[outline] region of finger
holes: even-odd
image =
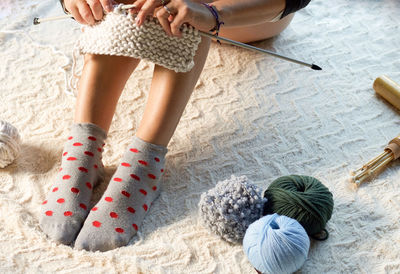
[[[158,10],[159,11],[161,11],[159,10],[163,8],[163,6],[159,6],[155,8],[153,13],[153,17],[157,17]]]
[[[101,5],[106,12],[111,12],[113,9],[113,5],[117,3],[111,0],[100,0]]]
[[[140,10],[144,4],[145,4],[147,0],[138,0],[134,2],[135,6],[135,10],[136,9]]]
[[[175,36],[180,37],[182,37],[181,27],[184,23],[188,21],[189,14],[187,9],[179,9],[177,15],[172,18],[170,25],[172,34]]]
[[[180,29],[182,25],[184,22],[182,15],[181,16],[178,12],[178,15],[174,17],[171,23],[170,24],[171,31],[173,35],[178,37],[182,37],[182,34]]]
[[[146,1],[147,0],[138,0],[133,3],[134,5],[135,3],[135,7],[131,9],[130,10],[131,13],[138,13]]]
[[[153,12],[155,8],[161,4],[161,1],[159,0],[147,0],[143,5],[140,10],[137,17],[137,24],[140,26],[147,16]]]
[[[158,11],[157,12],[156,17],[157,17],[161,25],[167,34],[167,35],[172,36],[172,34],[169,21],[168,19],[170,16],[168,12],[163,8],[162,8]]]
[[[87,24],[87,22],[82,18],[80,14],[77,6],[72,6],[67,8],[73,16],[73,17],[78,23],[83,24]]]
[[[93,15],[90,8],[86,2],[81,1],[77,4],[79,12],[81,16],[87,23],[88,24],[94,24],[95,22]]]
[[[96,21],[97,20],[101,20],[103,16],[103,8],[101,3],[97,0],[88,0],[87,2],[91,9],[93,15]]]

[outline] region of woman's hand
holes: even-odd
[[[199,3],[188,0],[138,0],[133,3],[137,6],[132,12],[139,12],[136,18],[136,22],[138,26],[142,25],[146,17],[147,16],[153,14],[155,10],[155,15],[168,35],[181,37],[181,33],[180,29],[183,24],[187,23],[200,30],[204,31],[208,31],[214,27],[216,22],[214,17],[207,7]]]
[[[82,24],[87,24],[91,25],[95,23],[96,20],[101,20],[103,16],[103,10],[108,11],[106,12],[111,12],[114,4],[117,4],[112,0],[86,0],[88,1],[82,0],[64,0],[64,5],[67,10],[72,14],[76,21]]]

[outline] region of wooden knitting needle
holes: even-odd
[[[301,65],[308,67],[314,70],[322,70],[322,68],[317,65],[308,63],[298,60],[267,50],[259,48],[243,43],[209,33],[201,31],[199,31],[200,35],[212,38],[223,41],[236,46],[247,49],[271,55],[281,59]],[[70,18],[73,18],[72,14],[65,15],[57,16],[45,18],[34,18],[33,23],[35,26],[43,22],[59,20]],[[120,9],[130,9],[136,6],[132,4],[130,5],[122,5]]]
[[[357,170],[351,173],[352,177],[350,181],[354,183],[358,186],[363,182],[368,179],[377,176],[382,169],[385,167],[394,159],[394,154],[389,150],[385,150],[383,153],[373,159],[363,166]]]
[[[358,186],[364,181],[377,175],[392,161],[400,158],[400,135],[395,138],[391,140],[387,146],[385,147],[384,152],[379,155],[371,160],[360,168],[353,172],[351,172],[352,177],[350,180]]]

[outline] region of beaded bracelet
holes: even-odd
[[[216,22],[216,25],[210,30],[211,32],[215,31],[214,35],[218,36],[220,28],[221,25],[225,23],[224,22],[219,20],[219,16],[217,11],[215,7],[207,3],[201,3],[206,7],[207,7],[215,18]],[[222,43],[217,39],[217,41],[220,45]]]

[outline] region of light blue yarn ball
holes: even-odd
[[[269,273],[273,274],[280,273],[292,273],[299,269],[303,265],[306,260],[310,245],[310,241],[306,232],[299,222],[291,218],[285,216],[281,216],[276,214],[265,216],[251,224],[246,231],[243,241],[243,245],[244,251],[253,267],[263,273]]]

